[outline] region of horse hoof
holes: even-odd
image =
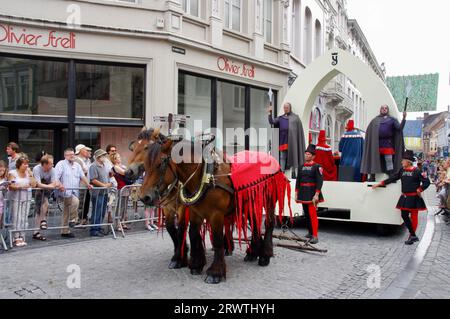
[[[245,259],[244,257],[244,262],[253,262],[257,260],[257,256],[250,255],[246,255]]]
[[[176,269],[177,262],[175,261],[171,261],[169,264],[168,268],[171,269]]]
[[[191,269],[190,271],[191,275],[196,276],[202,275],[202,270],[196,269]]]
[[[208,275],[205,280],[206,283],[209,284],[219,284],[222,280],[223,279],[219,276],[212,276]]]
[[[181,269],[187,267],[187,263],[185,263],[178,261],[171,261],[169,265],[169,269]]]
[[[267,267],[270,263],[270,257],[260,257],[258,261],[258,265],[262,267]]]

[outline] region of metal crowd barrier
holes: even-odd
[[[135,184],[123,187],[119,192],[116,209],[115,220],[115,224],[117,225],[117,229],[122,232],[122,237],[125,237],[124,226],[129,224],[140,223],[148,221],[156,222],[158,218],[156,213],[154,218],[148,217],[147,219],[144,214],[145,214],[145,207],[140,201],[139,196],[140,184]]]
[[[8,249],[8,245],[7,247],[6,240],[4,234],[5,233],[4,220],[6,214],[6,210],[4,205],[4,201],[3,203],[0,203],[0,238],[1,244],[4,250],[7,251]],[[6,196],[6,189],[0,189],[0,191],[2,196],[0,196],[0,200]]]
[[[104,220],[108,213],[105,207],[104,216],[91,215],[99,213],[94,208],[92,201],[89,204],[89,210],[87,216],[89,221],[84,225],[79,223],[83,214],[83,210],[88,192],[90,192],[91,198],[97,192],[108,198],[117,195],[117,188],[95,188],[90,191],[86,188],[66,188],[65,191],[77,191],[78,206],[76,209],[76,218],[73,218],[78,222],[74,225],[70,225],[70,204],[68,204],[66,220],[64,220],[65,200],[64,195],[65,193],[58,190],[46,190],[38,188],[31,188],[29,189],[14,191],[8,191],[4,197],[4,201],[3,222],[0,228],[1,241],[5,251],[7,248],[6,241],[3,234],[8,233],[10,247],[13,248],[14,235],[18,233],[25,239],[26,233],[33,232],[39,232],[42,234],[48,231],[57,230],[90,228],[106,226],[110,228],[114,238],[117,238],[114,229],[114,219],[116,207],[111,208],[111,220],[106,222]],[[103,204],[99,203],[99,198],[104,200],[104,197],[96,196],[95,207],[104,208]],[[41,223],[44,219],[48,225],[45,230],[41,229]],[[114,207],[117,200],[114,200],[112,204]],[[46,213],[43,217],[44,210]]]

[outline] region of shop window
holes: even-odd
[[[0,115],[11,115],[15,114],[26,115],[38,115],[67,116],[68,63],[64,62],[0,56]]]
[[[235,111],[245,112],[245,87],[237,86],[235,86],[234,89],[234,102],[233,107]]]
[[[191,75],[180,72],[178,82],[178,113],[181,114],[189,115],[190,119],[186,124],[186,128],[192,137],[200,134],[211,127],[211,96],[212,84],[210,79],[198,76]],[[197,121],[197,126],[196,123],[193,121]]]
[[[78,121],[106,118],[113,119],[133,120],[134,119],[142,120],[144,113],[144,88],[145,68],[135,67],[103,65],[76,63],[76,116]]]
[[[225,21],[225,27],[239,32],[241,31],[241,0],[226,0],[224,1],[225,7],[224,6]]]
[[[269,150],[269,142],[272,138],[272,130],[270,129],[270,125],[268,121],[267,109],[268,109],[270,103],[267,90],[251,88],[250,93],[250,143],[249,148],[251,151],[268,152]],[[276,101],[276,94],[274,94],[273,101]]]
[[[224,151],[231,155],[241,151],[245,150],[245,137],[243,133],[245,130],[245,86],[220,81],[218,82],[217,97],[217,121],[218,127],[223,134],[223,139],[218,145],[223,147]]]

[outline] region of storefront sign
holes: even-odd
[[[220,71],[226,72],[234,75],[241,76],[253,79],[255,76],[255,72],[256,70],[254,65],[250,65],[245,63],[241,64],[242,63],[236,63],[228,58],[224,57],[219,57],[217,60],[217,66]]]
[[[173,46],[172,48],[172,52],[173,52],[184,55],[186,54],[186,50],[183,48],[181,48]]]
[[[0,24],[0,44],[13,44],[37,47],[41,47],[45,48],[47,47],[65,49],[75,49],[76,45],[76,34],[72,32],[68,34],[63,35],[53,30],[49,30],[48,33],[40,34],[32,32],[28,32],[26,28],[15,27],[8,25]]]

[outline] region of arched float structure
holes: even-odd
[[[356,57],[345,51],[338,49],[332,49],[311,63],[299,76],[283,100],[292,104],[294,112],[300,116],[304,129],[307,129],[314,103],[317,97],[328,82],[341,73],[347,76],[355,83],[365,99],[367,108],[369,122],[379,114],[380,106],[386,104],[391,107],[391,115],[399,118],[399,113],[394,99],[385,84],[369,67]],[[400,193],[400,182],[385,189],[372,190],[367,183],[329,182],[325,182],[323,189],[325,203],[321,204],[321,219],[327,219],[387,225],[402,225],[402,220],[399,211],[395,209]],[[294,210],[296,214],[301,214],[302,206],[294,204]],[[386,176],[377,176],[378,181]],[[295,181],[291,181],[292,186],[295,187]],[[304,132],[307,139],[309,132]],[[284,213],[288,217],[288,212]]]
[[[332,49],[312,62],[299,76],[293,85],[289,90],[285,98],[285,102],[291,102],[293,106],[293,111],[301,117],[302,123],[309,123],[310,115],[317,97],[325,86],[340,73],[344,74],[354,82],[364,97],[366,102],[369,120],[377,116],[379,113],[380,106],[385,104],[391,106],[391,115],[398,117],[400,116],[396,103],[385,83],[367,65],[357,58],[349,53],[340,49]]]

